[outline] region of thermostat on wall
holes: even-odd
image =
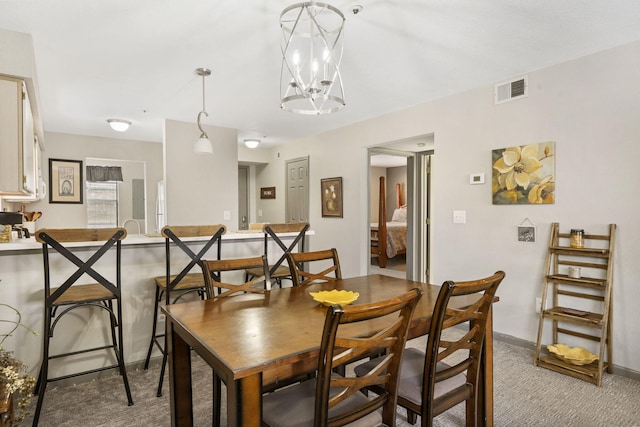
[[[485,174],[483,173],[479,173],[477,174],[470,174],[470,184],[484,184],[485,182]]]

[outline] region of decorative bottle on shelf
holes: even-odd
[[[570,234],[570,246],[573,248],[584,248],[584,230],[582,229],[571,229]]]

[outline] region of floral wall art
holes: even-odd
[[[493,204],[499,205],[520,204],[555,204],[555,142],[549,142],[539,143],[493,150],[492,155],[493,174],[492,179],[492,190]]]

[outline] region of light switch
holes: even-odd
[[[466,211],[453,211],[453,223],[457,223],[462,224],[466,223]]]
[[[230,220],[230,218],[231,214],[229,210],[225,210],[224,213],[224,220]]]
[[[258,217],[262,217],[262,209],[258,209]]]

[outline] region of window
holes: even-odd
[[[88,227],[103,228],[118,227],[118,183],[115,181],[104,181],[102,182],[87,182],[86,192],[87,214],[87,221]]]

